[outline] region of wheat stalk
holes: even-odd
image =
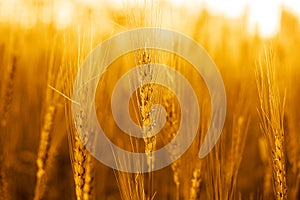
[[[208,171],[205,175],[206,191],[208,199],[235,199],[236,197],[237,178],[244,149],[246,138],[250,121],[245,112],[246,111],[238,110],[233,118],[232,130],[230,132],[224,130],[218,142],[214,148],[208,156],[207,161],[208,161],[207,166]],[[240,109],[243,103],[236,107],[236,109]],[[227,148],[230,143],[229,151],[227,151]],[[230,133],[229,137],[227,137],[229,132]],[[228,141],[225,139],[231,139]]]
[[[273,183],[274,195],[276,199],[287,199],[286,167],[285,152],[284,146],[285,144],[285,136],[283,123],[284,111],[284,102],[285,98],[280,92],[279,84],[276,75],[276,61],[275,56],[272,50],[265,49],[263,56],[259,60],[258,67],[256,73],[256,77],[259,97],[260,103],[259,113],[261,122],[261,128],[264,135],[267,141],[267,145],[269,156],[273,159],[271,160]]]
[[[124,200],[139,200],[137,199],[145,200],[147,199],[144,188],[144,175],[140,173],[136,173],[132,174],[133,173],[127,173],[118,171],[114,171],[117,178],[118,186],[121,194],[121,198]]]

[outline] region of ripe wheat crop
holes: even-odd
[[[299,82],[300,20],[287,10],[281,9],[280,29],[277,34],[267,39],[262,37],[258,32],[251,33],[245,30],[247,15],[233,19],[211,13],[203,6],[194,12],[175,6],[168,1],[156,0],[142,1],[126,0],[119,6],[109,2],[101,2],[95,7],[75,1],[72,3],[74,15],[71,21],[65,27],[60,26],[55,17],[45,18],[51,7],[54,14],[58,8],[46,1],[39,1],[35,4],[23,2],[25,10],[30,8],[34,23],[26,23],[26,18],[17,12],[11,15],[13,19],[0,20],[0,200],[21,199],[66,199],[89,200],[96,199],[149,200],[172,199],[196,200],[201,199],[215,200],[240,199],[300,199],[300,149],[299,124],[300,116],[298,108],[300,86]],[[72,105],[82,106],[73,99],[73,88],[76,77],[88,55],[101,43],[118,33],[144,27],[153,27],[171,29],[185,34],[203,47],[217,65],[224,82],[227,97],[227,110],[225,123],[221,136],[212,151],[202,160],[197,156],[210,125],[213,109],[209,91],[203,78],[189,62],[179,55],[159,49],[146,48],[135,50],[119,57],[103,72],[96,89],[94,108],[82,110],[78,116],[73,116]],[[155,83],[158,75],[163,72],[152,66],[158,63],[164,63],[181,74],[188,80],[196,95],[199,105],[200,121],[184,130],[187,138],[195,128],[197,132],[191,145],[183,155],[175,159],[181,143],[173,143],[167,150],[167,154],[174,162],[164,168],[154,171],[155,165],[159,160],[154,153],[172,141],[177,135],[183,113],[180,103],[175,93],[168,88]],[[93,143],[93,148],[97,148],[95,130],[89,127],[87,119],[95,109],[97,118],[107,137],[114,144],[130,152],[146,154],[147,172],[129,173],[110,168],[99,161],[86,149],[85,144]],[[128,107],[131,119],[142,128],[143,138],[138,138],[124,133],[114,120],[111,109],[111,99],[114,88],[120,78],[135,66],[141,66],[136,74],[138,87],[132,93]],[[185,89],[176,78],[176,74],[168,73],[168,83],[184,94]],[[161,131],[154,136],[155,120],[162,111],[165,115],[165,123]],[[147,44],[147,36],[141,37],[134,35],[129,42],[134,46]],[[117,165],[126,164],[127,157],[119,159],[113,158]],[[87,88],[78,95],[83,99],[92,92]],[[114,50],[118,44],[112,43],[108,48],[104,57]],[[160,104],[159,112],[153,112],[153,106]],[[121,98],[118,106],[127,106]],[[176,40],[173,45],[174,49],[178,48],[179,44]],[[143,168],[137,160],[133,165]],[[191,117],[196,110],[189,110]]]

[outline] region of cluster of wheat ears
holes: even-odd
[[[185,24],[179,22],[183,32],[190,36],[205,48],[215,61],[223,77],[227,95],[227,113],[225,125],[221,137],[211,152],[203,159],[198,158],[198,150],[210,124],[211,108],[210,96],[202,78],[188,62],[179,56],[164,51],[151,49],[141,49],[120,57],[105,71],[98,85],[95,103],[98,120],[106,134],[113,143],[129,151],[146,153],[150,170],[157,161],[152,152],[166,145],[176,136],[180,121],[180,104],[172,91],[157,84],[142,84],[148,80],[154,81],[159,71],[152,70],[152,64],[162,62],[183,74],[190,82],[197,95],[201,118],[200,123],[193,125],[198,128],[197,136],[186,153],[169,166],[157,171],[150,171],[146,173],[128,173],[111,169],[97,161],[85,148],[82,139],[91,140],[91,133],[86,131],[88,113],[83,112],[74,119],[72,112],[72,98],[73,86],[78,70],[87,56],[97,44],[115,33],[108,32],[99,33],[96,21],[91,16],[91,11],[83,24],[57,31],[53,23],[47,25],[40,23],[29,29],[24,29],[21,25],[8,23],[0,24],[0,69],[1,73],[0,92],[0,199],[6,200],[13,199],[118,199],[128,200],[183,199],[195,200],[200,199],[300,199],[300,149],[298,100],[300,88],[298,83],[300,31],[300,27],[287,28],[294,22],[294,18],[283,11],[282,31],[270,41],[264,40],[257,35],[251,35],[229,24],[230,20],[221,20],[222,25],[220,29],[216,28],[216,20],[205,9],[194,19],[188,18]],[[132,119],[142,127],[151,124],[150,114],[153,105],[160,104],[166,109],[166,122],[161,132],[153,136],[150,129],[142,129],[145,139],[140,139],[124,134],[115,123],[110,110],[110,103],[112,92],[117,81],[125,72],[137,65],[142,66],[137,75],[141,86],[132,93],[130,109]],[[175,13],[180,11],[172,10],[170,19],[164,12],[167,7],[163,1],[125,1],[122,10],[108,10],[110,28],[119,32],[142,27],[164,27],[166,19],[173,20],[166,28],[177,27]],[[177,144],[168,150],[170,156],[175,156],[176,149],[181,147]],[[174,83],[183,93],[184,89],[176,82],[175,74],[169,74]],[[144,43],[144,38],[132,38],[132,43]],[[113,44],[107,51],[114,50]],[[80,128],[75,129],[74,121]],[[122,164],[121,158],[116,163]]]

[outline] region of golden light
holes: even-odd
[[[0,0],[0,199],[90,199],[158,200],[163,199],[201,199],[214,200],[217,196],[221,199],[300,199],[300,148],[299,143],[300,115],[298,111],[300,66],[299,58],[300,48],[300,0]],[[207,141],[212,142],[212,130],[215,141],[222,128],[223,135],[207,158],[201,160],[205,146],[207,151],[216,144],[206,145]],[[221,118],[226,119],[223,128],[223,122],[218,122]],[[219,109],[214,109],[214,104],[219,104]],[[109,159],[103,162],[102,155]],[[187,152],[181,151],[184,145]]]
[[[245,7],[245,0],[235,1],[237,0],[226,0],[228,1],[220,0],[203,0],[205,3],[210,12],[217,15],[219,14],[223,14],[227,17],[231,18],[235,18],[241,16],[244,11]]]
[[[228,17],[233,18],[240,17],[246,12],[248,12],[248,25],[249,31],[253,33],[257,30],[262,37],[269,37],[274,35],[278,31],[280,18],[280,7],[283,1],[277,0],[268,1],[270,0],[263,1],[259,0],[239,0],[241,1],[233,0],[226,0],[228,1],[220,0],[204,0],[208,7],[210,11],[217,14],[219,13],[223,14]]]
[[[55,5],[55,10],[54,8],[55,12],[56,10],[55,21],[57,28],[64,28],[70,24],[71,24],[73,15],[73,4],[71,2],[67,1],[63,1]]]
[[[267,37],[275,35],[278,32],[280,24],[280,5],[281,5],[279,1],[261,1],[255,0],[253,1],[249,1],[250,11],[249,16],[249,20],[248,24],[249,28],[253,33],[257,27],[259,34],[263,37]]]
[[[187,10],[191,13],[197,14],[204,6],[208,11],[214,15],[232,19],[247,15],[248,23],[248,30],[253,34],[256,30],[263,37],[269,37],[275,35],[279,29],[280,13],[281,8],[284,7],[300,17],[300,1],[296,0],[215,0],[163,0],[172,4],[172,6]],[[0,0],[0,21],[13,21],[21,23],[26,27],[31,26],[38,20],[40,20],[44,23],[49,23],[53,16],[55,24],[59,28],[63,28],[72,22],[72,17],[78,17],[77,14],[73,12],[75,7],[79,5],[84,5],[96,11],[100,5],[109,4],[118,9],[127,0],[100,0],[102,1],[94,0],[78,0],[74,1],[66,0],[41,1],[40,14],[36,16],[36,3],[24,3],[24,1],[18,0]],[[144,2],[144,0],[128,0],[131,4],[140,2]]]
[[[201,6],[205,6],[213,15],[222,16],[229,18],[238,18],[243,16],[247,11],[248,17],[248,28],[251,33],[257,32],[263,37],[269,37],[273,36],[277,33],[279,29],[280,17],[280,9],[284,7],[295,13],[300,17],[300,2],[297,0],[263,0],[265,1],[257,0],[187,0],[166,0],[167,2],[171,2],[173,6],[188,9],[195,13],[195,9],[200,10]],[[121,4],[124,0],[114,0],[114,2]]]

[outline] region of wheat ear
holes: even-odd
[[[193,175],[191,181],[192,184],[190,190],[190,194],[189,199],[191,200],[195,200],[200,199],[200,185],[202,180],[201,179],[201,168],[195,168],[193,171]]]
[[[44,177],[45,177],[47,161],[49,157],[49,152],[51,140],[51,135],[50,135],[52,131],[54,118],[56,110],[56,107],[53,105],[49,105],[46,112],[44,121],[41,133],[41,135],[38,153],[38,157],[36,162],[38,170],[36,175],[37,179],[36,186],[35,184],[34,200],[37,200],[42,199],[43,195],[45,191],[46,184],[45,181],[46,181]]]
[[[157,141],[156,136],[149,136],[151,131],[152,131],[152,127],[149,128],[151,129],[145,128],[150,125],[151,121],[150,115],[151,111],[151,108],[154,103],[155,94],[153,84],[148,84],[144,85],[144,80],[148,79],[152,81],[153,76],[151,68],[151,54],[149,50],[144,50],[139,54],[139,58],[138,62],[141,66],[141,71],[139,73],[140,79],[142,83],[141,87],[138,90],[138,103],[140,118],[140,125],[141,125],[144,137],[145,148],[145,152],[147,156],[147,162],[149,169],[149,175],[148,190],[149,198],[153,195],[154,191],[153,190],[153,174],[152,170],[154,166],[155,158],[152,153],[155,150]]]
[[[74,131],[74,140],[72,146],[71,144],[71,148],[72,154],[71,161],[73,168],[73,174],[75,185],[75,189],[77,200],[87,200],[92,198],[93,194],[93,187],[94,177],[92,174],[94,173],[93,168],[93,163],[91,155],[88,153],[81,141],[76,131]]]
[[[54,159],[54,155],[55,150],[53,149],[50,154],[50,149],[55,147],[53,140],[53,134],[52,136],[54,126],[54,122],[58,109],[57,105],[59,101],[58,96],[53,90],[47,87],[46,91],[45,110],[43,120],[42,128],[40,132],[40,138],[39,142],[38,153],[36,162],[37,168],[36,179],[36,183],[34,193],[34,200],[43,199],[46,189],[49,176],[49,167]],[[48,71],[47,76],[47,81],[48,85],[52,85],[58,89],[61,89],[61,78],[63,77],[63,73],[61,71],[57,71],[56,55],[55,54],[58,49],[56,45],[56,40],[53,44],[49,57]]]
[[[287,200],[286,166],[285,151],[284,147],[285,141],[285,136],[283,123],[284,115],[284,103],[285,97],[280,92],[279,84],[276,75],[276,60],[274,54],[272,50],[265,49],[264,53],[262,57],[260,57],[256,73],[256,77],[259,97],[260,103],[259,113],[261,122],[261,128],[265,138],[266,138],[268,151],[271,158],[272,173],[274,194],[277,200]]]
[[[71,107],[71,103],[73,102],[71,98],[73,93],[73,86],[77,73],[85,55],[87,50],[91,51],[93,44],[93,29],[89,31],[90,34],[88,39],[84,31],[82,36],[81,33],[78,29],[77,41],[76,46],[65,50],[63,63],[61,69],[65,75],[64,88],[64,96],[66,96],[66,116],[68,127],[67,131],[68,135],[69,149],[70,158],[73,171],[73,177],[75,185],[75,194],[77,200],[87,200],[95,198],[95,188],[94,186],[95,178],[94,161],[92,156],[87,150],[84,145],[87,142],[94,142],[93,133],[91,129],[87,130],[87,121],[86,115],[89,115],[86,111],[82,110],[79,115],[73,118]],[[73,45],[71,41],[66,42],[71,45]],[[76,125],[75,129],[74,120]],[[71,40],[71,34],[69,39]],[[86,89],[84,92],[88,92]],[[74,51],[76,48],[77,52]]]

